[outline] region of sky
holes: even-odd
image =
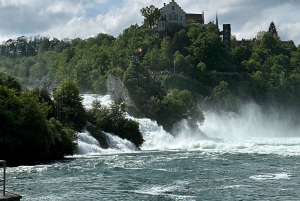
[[[61,39],[67,38],[71,39],[79,37],[83,39],[95,36],[100,33],[106,33],[116,37],[132,24],[142,25],[143,18],[140,12],[141,8],[151,5],[162,8],[164,3],[168,3],[172,0],[0,0],[0,43],[10,39],[15,39],[21,36],[25,36],[29,37],[38,35]],[[279,35],[282,40],[293,40],[297,46],[300,44],[300,0],[175,0],[186,13],[200,13],[204,12],[205,24],[215,20],[217,11],[218,15],[220,29],[222,30],[222,24],[231,24],[232,33],[238,40],[245,39],[251,39],[255,37],[259,31],[267,31],[272,20],[275,24]]]

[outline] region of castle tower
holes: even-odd
[[[216,10],[216,23],[216,24],[219,30],[218,21],[218,15],[217,14],[218,14]]]

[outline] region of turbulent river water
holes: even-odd
[[[107,133],[110,140],[110,149],[104,150],[100,148],[98,143],[86,130],[78,134],[78,153],[61,161],[52,161],[32,166],[11,167],[7,169],[7,190],[23,195],[22,200],[135,200],[225,200],[300,200],[300,176],[300,137],[300,127],[291,124],[287,118],[281,120],[275,113],[267,116],[262,114],[259,107],[254,104],[248,104],[241,111],[239,115],[229,113],[223,114],[205,113],[205,123],[199,128],[209,136],[223,138],[222,142],[207,141],[191,132],[184,122],[176,134],[176,138],[166,132],[154,122],[148,119],[135,119],[139,122],[145,141],[141,150],[137,150],[131,143]],[[84,95],[84,106],[89,107],[93,99],[99,99],[104,104],[109,104],[110,96]]]

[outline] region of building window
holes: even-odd
[[[182,21],[182,16],[180,16],[180,20]]]
[[[164,27],[164,23],[162,23],[162,27]]]
[[[175,14],[175,12],[172,12],[172,14],[169,14],[169,20],[178,20],[178,15]]]
[[[172,6],[172,10],[175,10],[175,6]]]

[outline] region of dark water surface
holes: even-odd
[[[8,169],[8,189],[22,195],[24,200],[300,200],[299,186],[300,156],[283,156],[275,154],[239,153],[211,153],[200,151],[176,151],[146,151],[129,153],[111,154],[73,158],[63,161],[33,166],[22,166]]]
[[[110,150],[101,149],[98,142],[85,131],[78,134],[78,155],[59,161],[33,166],[22,166],[7,169],[7,190],[23,195],[22,201],[59,200],[72,200],[76,201],[97,200],[159,201],[200,200],[300,200],[300,180],[299,176],[300,168],[300,137],[279,137],[283,136],[300,136],[300,126],[291,124],[288,119],[277,119],[275,114],[265,116],[257,105],[249,104],[242,109],[239,115],[232,113],[223,114],[205,113],[205,123],[200,127],[207,135],[222,138],[223,142],[204,141],[196,134],[192,132],[184,121],[174,137],[165,131],[155,122],[148,119],[136,119],[139,123],[145,142],[139,151],[129,142],[110,134],[106,134],[110,143]],[[110,104],[110,96],[84,95],[84,106],[89,107],[94,99],[101,100],[103,104]]]

